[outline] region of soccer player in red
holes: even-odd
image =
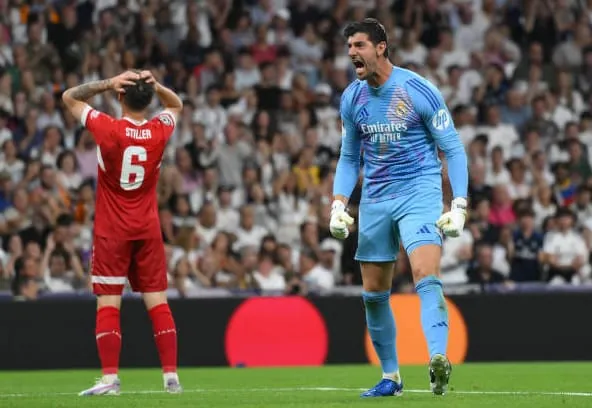
[[[176,120],[182,109],[182,102],[176,94],[156,81],[149,71],[128,71],[110,79],[91,82],[66,90],[62,98],[69,111],[93,134],[96,141],[99,169],[94,227],[93,249],[91,263],[93,292],[97,295],[96,340],[103,373],[102,377],[93,387],[80,393],[84,395],[118,394],[120,389],[118,374],[121,340],[120,317],[121,296],[127,278],[133,291],[141,293],[152,322],[155,341],[162,365],[165,390],[170,393],[182,392],[177,373],[177,339],[175,323],[166,298],[167,281],[166,260],[158,212],[156,190],[163,153],[175,126]],[[86,102],[98,93],[116,91],[122,108],[122,119],[116,119],[91,107]],[[146,119],[146,111],[155,94],[165,108],[152,119]]]

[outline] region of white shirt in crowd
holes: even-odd
[[[246,230],[241,227],[236,231],[236,235],[237,239],[232,248],[236,251],[240,251],[240,249],[246,246],[253,246],[259,248],[262,240],[268,233],[267,229],[263,227],[258,225],[254,225],[250,230]]]
[[[266,276],[257,271],[252,274],[254,278],[258,284],[261,290],[266,291],[282,291],[286,288],[286,283],[283,274],[279,273],[278,268],[273,268],[270,273],[270,274]]]
[[[459,257],[459,251],[466,246],[472,247],[474,240],[472,235],[469,230],[463,230],[461,234],[458,238],[452,239],[444,238],[442,246],[442,257],[440,262],[441,270],[441,279],[444,284],[459,284],[466,283],[467,279],[466,269],[468,265],[468,261],[461,261]]]
[[[317,264],[306,274],[303,277],[303,281],[307,284],[310,289],[315,290],[327,290],[332,289],[335,285],[335,280],[333,274],[328,270],[320,265]]]
[[[575,259],[580,256],[586,259],[588,253],[584,239],[579,234],[572,230],[563,233],[559,231],[548,234],[546,236],[543,247],[543,252],[557,256],[557,262],[559,266],[570,266]]]
[[[211,245],[211,244],[218,233],[219,229],[217,225],[211,228],[204,227],[198,223],[195,228],[196,234],[204,241],[200,244],[203,246],[207,246]]]

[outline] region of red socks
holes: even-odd
[[[119,362],[121,347],[120,312],[116,307],[102,307],[97,310],[96,321],[96,341],[102,368],[103,375],[117,374],[119,366]]]
[[[97,346],[102,368],[103,375],[118,374],[121,345],[120,312],[117,308],[109,306],[99,308],[96,317],[96,338]],[[177,370],[177,337],[175,324],[168,304],[164,303],[157,306],[148,311],[153,327],[154,336],[162,367],[164,373],[175,373]]]
[[[154,336],[162,367],[164,373],[173,373],[177,371],[177,338],[176,329],[172,314],[168,304],[164,303],[154,307],[148,311],[153,327]]]

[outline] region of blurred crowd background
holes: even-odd
[[[166,241],[171,291],[182,296],[219,291],[265,291],[293,294],[328,291],[361,284],[359,268],[353,258],[356,247],[356,230],[344,243],[332,239],[328,230],[333,178],[340,147],[339,96],[354,76],[342,30],[348,22],[376,16],[387,29],[392,62],[421,74],[438,85],[448,104],[470,161],[470,218],[461,238],[443,240],[442,276],[447,289],[471,283],[483,288],[490,282],[512,287],[528,282],[549,285],[582,285],[590,280],[590,247],[592,243],[592,0],[102,0],[88,1],[0,0],[0,289],[21,299],[34,299],[44,294],[88,291],[97,162],[94,139],[62,107],[60,95],[68,87],[117,74],[128,68],[151,69],[160,81],[181,94],[185,107],[163,161],[159,197],[163,236]],[[397,263],[394,291],[411,291],[408,261],[403,252]],[[120,110],[115,96],[106,92],[91,101],[95,107],[118,117]],[[355,215],[360,194],[357,186],[350,208]],[[151,113],[161,109],[155,100]]]

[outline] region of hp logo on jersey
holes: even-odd
[[[440,109],[434,116],[432,120],[432,124],[435,129],[438,130],[444,130],[450,126],[451,122],[451,121],[450,117],[448,113],[445,109]]]

